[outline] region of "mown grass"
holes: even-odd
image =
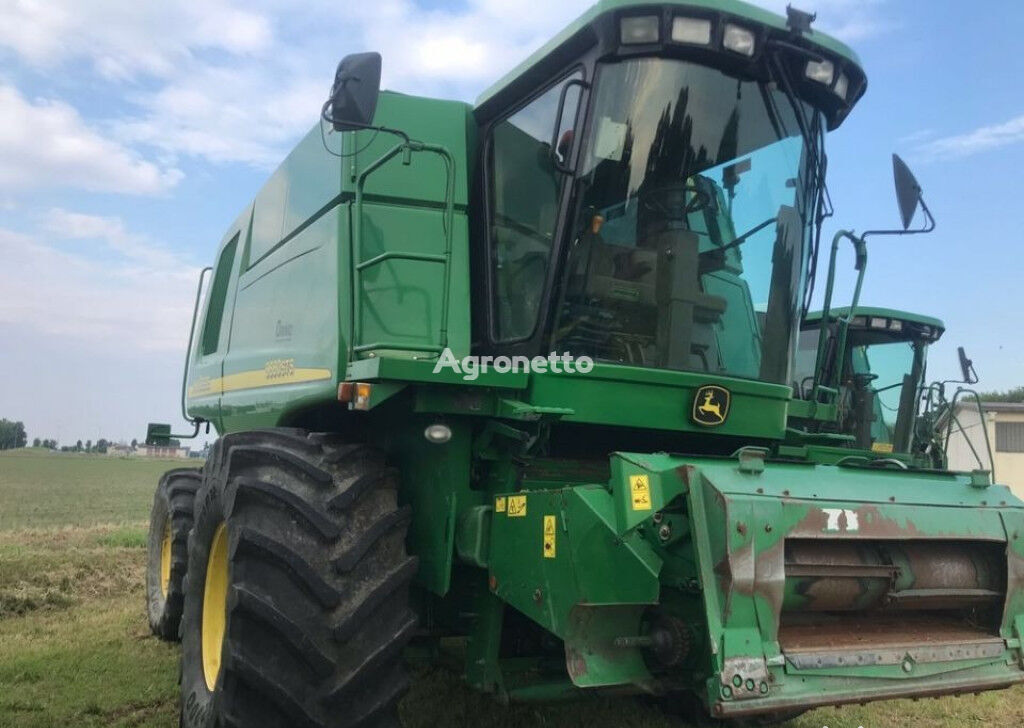
[[[148,517],[155,485],[161,474],[170,468],[196,466],[196,461],[177,460],[123,459],[101,455],[60,453],[29,449],[0,453],[0,531],[9,529],[54,526],[82,526],[136,522]]]
[[[177,648],[151,638],[145,616],[143,586],[146,524],[152,490],[160,472],[176,463],[127,461],[102,457],[0,454],[0,583],[0,725],[4,728],[49,728],[53,726],[174,728],[177,724]],[[405,728],[534,728],[665,728],[678,725],[645,700],[628,698],[548,706],[501,706],[489,697],[466,690],[455,673],[422,665],[416,666],[414,685],[400,708]],[[922,701],[894,701],[810,712],[790,723],[791,728],[847,728],[1024,726],[1024,688],[975,696]],[[95,525],[105,516],[110,518],[108,525]],[[16,516],[6,509],[17,504]]]

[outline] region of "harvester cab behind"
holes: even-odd
[[[825,134],[842,123],[866,90],[866,77],[851,49],[810,27],[811,16],[792,9],[785,19],[736,0],[602,0],[471,105],[378,91],[381,57],[366,53],[343,60],[321,117],[223,236],[191,348],[183,398],[191,421],[212,423],[220,436],[200,474],[172,470],[160,483],[150,530],[149,609],[156,633],[182,636],[182,726],[374,726],[391,720],[403,689],[402,649],[414,638],[459,647],[467,682],[504,700],[544,700],[606,692],[655,694],[670,711],[690,705],[719,719],[784,717],[814,706],[1000,688],[1024,680],[1024,505],[1003,488],[950,472],[817,461],[810,450],[788,444],[792,417],[823,426],[838,419],[840,390],[820,346],[808,398],[791,396],[798,335],[826,209]],[[905,231],[924,201],[902,162],[895,167]],[[868,235],[837,234],[826,282],[830,302],[838,242],[853,241],[861,287]],[[842,353],[849,320],[835,336]]]
[[[835,422],[819,424],[818,429],[842,434],[849,438],[849,446],[884,456],[907,455],[914,451],[914,440],[921,401],[924,396],[928,347],[943,335],[945,327],[938,319],[892,310],[860,306],[853,312],[844,308],[831,310],[832,323],[823,329],[831,335],[837,319],[849,319],[845,360],[840,364],[830,360],[825,363],[826,370],[841,365],[839,404],[839,414]],[[807,314],[802,324],[794,378],[794,396],[804,400],[811,399],[822,329],[819,311]]]
[[[951,384],[959,385],[951,400],[981,407],[977,393],[969,387],[978,381],[972,364],[960,346],[961,379],[930,383],[927,377],[928,349],[944,334],[945,324],[932,317],[890,309],[860,306],[855,309],[831,309],[831,324],[822,328],[822,311],[810,312],[802,323],[793,383],[794,397],[804,402],[812,399],[821,333],[834,338],[839,320],[847,321],[844,360],[840,366],[833,358],[839,354],[836,346],[825,347],[831,358],[825,358],[822,378],[829,379],[831,369],[841,366],[836,420],[830,422],[791,416],[793,439],[818,440],[817,456],[833,462],[852,457],[867,457],[876,462],[902,463],[908,466],[943,470],[947,468],[946,448],[952,432],[967,436],[946,389]],[[981,444],[968,439],[979,471],[991,471],[993,460],[986,434]],[[861,451],[851,456],[850,449]]]

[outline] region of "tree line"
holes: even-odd
[[[80,439],[73,445],[60,446],[56,439],[34,437],[31,447],[58,450],[65,452],[79,452],[105,454],[115,443],[105,438],[100,438],[94,443],[90,438],[84,441]],[[0,420],[0,450],[7,450],[26,447],[29,443],[23,421],[12,421],[5,418]],[[131,442],[131,449],[137,448],[138,441],[134,438]]]
[[[5,418],[0,420],[0,450],[5,450],[25,447],[27,443],[27,436],[23,422],[19,421],[10,421]]]
[[[983,392],[979,393],[980,399],[984,402],[1023,403],[1024,403],[1024,385],[1004,391],[999,391]]]

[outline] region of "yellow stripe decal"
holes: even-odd
[[[255,389],[290,384],[303,383],[326,380],[332,377],[331,369],[315,368],[295,368],[292,360],[274,360],[267,363],[263,369],[246,371],[230,374],[220,378],[200,378],[188,388],[188,399],[194,399],[219,395],[230,392]]]

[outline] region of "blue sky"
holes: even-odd
[[[469,100],[588,6],[587,0],[465,0],[458,2],[388,0],[356,5],[318,0],[296,4],[280,0],[180,0],[149,4],[133,0],[0,0],[0,318],[0,416],[25,420],[30,437],[129,439],[143,434],[146,422],[174,417],[196,272],[211,261],[221,234],[296,140],[313,124],[339,58],[350,51],[374,49],[384,53],[384,85],[395,90]],[[863,230],[897,223],[889,154],[897,150],[914,168],[940,227],[930,236],[873,239],[863,302],[923,311],[945,319],[949,332],[932,353],[932,374],[947,377],[956,373],[955,345],[966,345],[987,389],[1024,385],[1021,297],[1023,237],[1016,217],[1024,155],[1024,57],[1020,50],[1024,4],[1003,0],[974,7],[950,0],[804,0],[796,5],[820,13],[816,26],[833,31],[859,51],[869,76],[869,94],[829,142],[831,191],[836,207],[835,225]],[[852,259],[846,250],[840,261],[839,302],[849,299]],[[762,0],[761,5],[783,12],[787,0]]]

